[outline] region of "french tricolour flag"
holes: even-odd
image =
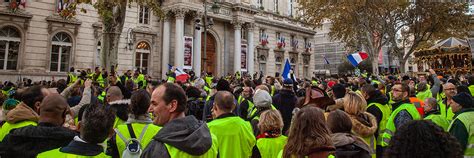
[[[354,53],[347,56],[348,59],[351,64],[355,67],[357,67],[359,63],[360,63],[364,60],[368,58],[368,54],[365,52],[360,51],[355,53]]]

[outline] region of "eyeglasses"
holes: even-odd
[[[450,88],[446,89],[442,89],[445,91],[455,91],[457,89],[455,88]]]
[[[404,91],[397,89],[392,89],[393,92],[404,92]]]

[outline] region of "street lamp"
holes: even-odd
[[[207,0],[204,0],[203,7],[204,5],[204,15],[203,24],[199,23],[201,22],[200,18],[195,21],[197,30],[200,30],[201,27],[203,27],[204,35],[204,46],[203,53],[202,51],[204,62],[202,63],[204,71],[208,70],[206,68],[207,56],[206,58],[207,44],[207,30],[211,28],[214,24],[213,19],[209,17],[208,18],[207,11]],[[218,0],[214,0],[214,2],[211,7],[212,12],[215,14],[219,14],[220,10],[220,7],[217,1]],[[197,70],[200,71],[202,70]]]

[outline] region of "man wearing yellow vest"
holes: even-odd
[[[433,80],[433,85],[431,88],[430,85],[426,82],[426,78],[423,76],[422,78],[420,75],[420,83],[416,86],[417,90],[417,92],[416,97],[422,101],[423,101],[427,98],[431,98],[432,97],[436,98],[437,95],[440,89],[440,86],[441,82],[437,76],[435,71],[432,69],[430,69],[429,72],[430,72],[430,76]]]
[[[75,82],[78,78],[79,77],[75,74],[74,70],[75,71],[74,67],[71,67],[67,77],[67,82],[68,86],[74,84]]]
[[[103,76],[102,72],[100,71],[99,67],[97,67],[95,68],[95,72],[96,73],[92,74],[92,78],[94,82],[95,81],[100,84],[98,85],[103,88],[105,87],[105,79],[103,79],[107,76]]]
[[[38,126],[31,125],[13,130],[6,136],[0,144],[0,157],[23,157],[27,158],[32,157],[36,157],[38,153],[65,146],[73,139],[76,134],[76,132],[67,128],[63,127],[66,117],[69,112],[69,106],[65,98],[58,94],[51,94],[44,98],[40,106],[40,118],[39,116]]]
[[[452,97],[452,101],[448,103],[452,108],[452,109],[455,114],[453,121],[448,129],[449,133],[455,137],[456,137],[460,144],[464,152],[465,157],[474,157],[474,110],[473,105],[474,103],[472,99],[471,95],[465,92],[462,92]]]
[[[75,136],[73,140],[66,146],[52,150],[41,153],[36,158],[105,158],[109,157],[103,152],[105,151],[102,144],[113,132],[114,117],[115,118],[113,110],[111,110],[104,106],[91,105],[86,107],[84,111],[83,117],[78,127],[80,132],[80,136]]]
[[[450,123],[446,118],[445,116],[441,115],[439,108],[439,106],[437,100],[434,98],[428,98],[423,102],[425,102],[424,111],[424,120],[429,120],[436,124],[437,125],[443,128],[444,131],[447,131],[447,129]]]
[[[218,91],[215,96],[214,105],[212,109],[212,115],[214,119],[210,122],[208,124],[210,131],[215,135],[216,135],[219,141],[219,156],[225,158],[247,158],[252,156],[252,150],[256,143],[256,139],[252,131],[250,123],[237,116],[232,113],[236,106],[234,102],[234,98],[233,94],[227,91]]]
[[[239,116],[244,119],[246,119],[250,112],[250,110],[254,108],[254,106],[252,97],[253,95],[253,91],[251,87],[247,86],[246,85],[243,89],[242,93],[239,97],[237,101],[237,105],[241,105],[238,107],[240,107]]]
[[[382,136],[383,140],[381,144],[382,147],[387,147],[389,144],[392,137],[398,128],[408,122],[414,120],[418,120],[422,118],[414,105],[410,103],[409,97],[409,87],[407,84],[403,84],[400,82],[396,82],[392,88],[394,105],[392,103],[392,112],[388,119],[385,130]]]
[[[39,116],[37,113],[38,110],[43,98],[49,94],[48,90],[39,86],[32,86],[26,90],[22,94],[23,99],[21,103],[18,104],[15,108],[8,112],[5,123],[0,130],[0,141],[2,141],[5,136],[13,129],[24,127],[30,125],[36,126]]]
[[[375,135],[374,133],[376,140],[376,156],[380,157],[383,155],[382,146],[381,148],[382,140],[382,136],[386,126],[389,117],[391,113],[391,107],[388,103],[388,100],[385,95],[384,95],[372,85],[368,84],[362,87],[361,86],[361,91],[362,95],[366,100],[368,105],[367,108],[367,112],[371,114],[376,117],[377,123],[377,129]]]
[[[457,94],[457,90],[455,85],[453,83],[449,83],[449,82],[443,85],[443,91],[445,94],[446,98],[438,102],[439,106],[440,114],[445,117],[448,121],[451,121],[453,119],[454,115],[454,114],[451,107],[446,105],[448,105],[448,102],[452,102],[452,97],[456,95]]]
[[[218,151],[218,141],[216,137],[210,133],[208,126],[204,122],[197,120],[193,115],[185,116],[187,98],[183,89],[177,85],[170,83],[166,83],[161,85],[152,93],[150,106],[148,112],[152,113],[154,118],[153,122],[154,124],[162,127],[158,133],[154,137],[143,152],[142,157],[149,158],[186,158],[188,157],[213,158],[217,157]]]

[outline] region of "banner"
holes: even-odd
[[[242,44],[241,47],[241,71],[247,71],[247,44]]]
[[[193,37],[184,36],[184,65],[183,69],[192,69],[193,53]]]

